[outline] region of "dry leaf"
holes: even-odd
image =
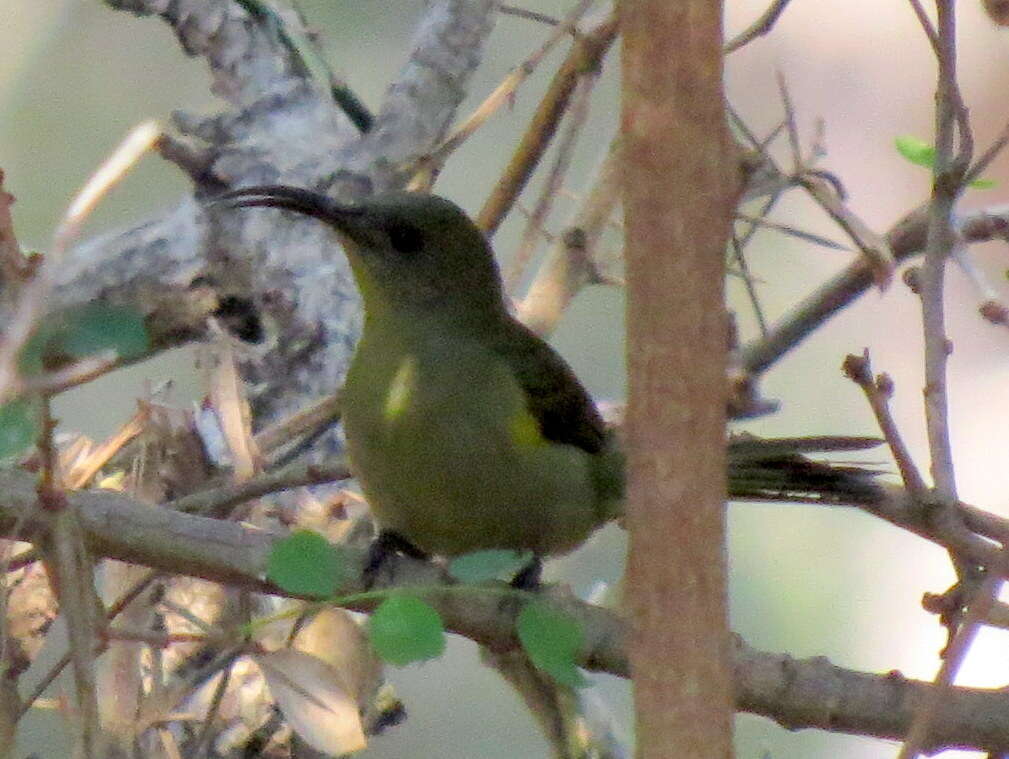
[[[336,669],[318,658],[292,649],[283,649],[252,657],[263,673],[278,707],[293,730],[315,750],[335,755],[340,755],[364,749],[366,742],[356,700],[344,687],[342,679]]]
[[[375,654],[364,631],[349,611],[331,607],[320,610],[299,632],[292,646],[304,653],[317,657],[336,669],[351,697],[355,699],[362,711],[367,711],[382,683],[383,663]]]

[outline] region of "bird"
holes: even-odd
[[[363,301],[363,329],[343,387],[343,418],[348,458],[379,528],[379,545],[414,555],[451,557],[492,548],[531,553],[535,562],[576,549],[598,528],[623,514],[625,457],[617,434],[606,426],[592,398],[563,357],[510,313],[493,251],[483,233],[456,203],[429,193],[387,191],[347,204],[318,192],[285,185],[263,185],[232,190],[215,199],[233,207],[269,207],[300,213],[330,226],[342,244]],[[739,499],[866,501],[879,496],[871,470],[812,461],[802,452],[863,449],[880,442],[874,438],[853,437],[765,439],[742,436],[728,440],[728,491]]]

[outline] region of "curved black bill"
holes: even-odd
[[[341,220],[349,220],[363,215],[363,208],[341,204],[321,193],[301,188],[284,185],[262,185],[236,189],[217,196],[209,201],[213,204],[224,204],[230,207],[269,207],[290,210],[310,216],[337,223]]]

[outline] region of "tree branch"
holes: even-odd
[[[241,589],[284,595],[263,578],[271,546],[283,536],[241,524],[186,514],[147,504],[108,490],[68,492],[69,503],[76,509],[94,555],[136,562],[169,574],[181,573],[230,584]],[[756,651],[737,638],[734,648],[736,708],[773,719],[789,729],[814,728],[893,739],[903,737],[915,708],[930,693],[931,684],[904,678],[897,673],[873,674],[835,667],[822,657],[796,660],[787,655]],[[458,593],[438,591],[444,577],[438,567],[399,556],[390,558],[389,573],[397,585],[410,586],[435,605],[450,630],[497,651],[514,647],[513,614],[496,594]],[[936,721],[923,748],[933,752],[945,748],[989,749],[1009,744],[1009,693],[1001,689],[950,687],[940,720]],[[552,593],[553,599],[582,624],[587,637],[580,661],[587,669],[627,677],[626,624],[613,612]],[[0,471],[0,532],[9,537],[20,521],[24,526],[20,536],[34,539],[47,525],[36,511],[35,477],[21,470]],[[351,567],[364,567],[366,549],[342,548]],[[342,595],[364,590],[357,577],[340,589]],[[360,602],[349,607],[359,611],[369,611],[376,601]]]
[[[765,11],[748,27],[727,43],[723,47],[725,55],[731,53],[748,44],[758,37],[768,34],[773,28],[778,19],[791,0],[773,0]]]
[[[214,78],[214,89],[234,107],[207,119],[177,112],[173,117],[177,133],[162,142],[162,156],[176,161],[195,181],[197,199],[229,187],[275,180],[347,195],[369,189],[400,186],[411,173],[410,165],[433,148],[445,134],[477,65],[494,17],[492,0],[439,0],[433,3],[416,33],[409,58],[397,79],[391,84],[371,130],[362,136],[277,36],[233,2],[165,3],[158,0],[112,0],[111,6],[141,14],[158,14],[174,31],[188,53],[205,57]],[[99,298],[132,306],[157,327],[169,305],[185,301],[194,290],[200,290],[199,302],[221,317],[237,314],[250,345],[241,362],[242,375],[256,389],[251,401],[256,418],[264,423],[302,406],[305,397],[320,396],[340,385],[360,326],[358,298],[345,260],[325,228],[286,215],[209,210],[188,198],[162,216],[79,246],[61,269],[54,305],[69,305]],[[207,310],[189,309],[158,334],[157,348],[165,348],[203,336]]]
[[[766,371],[788,352],[815,331],[822,324],[865,292],[874,282],[872,266],[862,258],[853,262],[841,272],[804,299],[764,336],[749,343],[740,350],[743,368],[752,374],[760,374]],[[919,206],[894,225],[884,236],[897,264],[925,251],[928,221],[926,206]],[[958,231],[965,243],[980,242],[1002,238],[1009,232],[1009,209],[1002,207],[996,209],[975,211],[957,219]]]

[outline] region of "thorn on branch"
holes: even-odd
[[[500,13],[526,19],[551,26],[555,26],[560,25],[561,21],[549,15],[515,6],[499,3],[497,9]],[[571,33],[574,34],[574,29]]]
[[[844,188],[834,175],[827,172],[802,169],[798,179],[799,183],[848,236],[865,257],[871,267],[876,284],[884,290],[892,279],[896,263],[893,251],[885,236],[877,233],[847,206],[844,201]]]
[[[847,191],[841,179],[833,172],[823,169],[809,169],[804,172],[804,175],[821,179],[831,186],[837,197],[842,202],[847,201],[848,197]]]
[[[947,643],[939,653],[940,658],[945,658],[947,652],[963,617],[969,597],[962,583],[958,582],[942,593],[938,594],[925,592],[921,600],[921,607],[927,612],[939,616],[940,624],[947,629]]]
[[[757,383],[753,376],[738,370],[729,369],[729,397],[727,403],[727,411],[729,418],[736,420],[756,418],[777,412],[781,404],[776,400],[764,398],[759,395]]]
[[[25,256],[22,252],[15,233],[10,210],[15,201],[15,196],[3,189],[4,173],[0,168],[0,271],[5,297],[10,297],[7,290],[16,289],[18,284],[31,278],[42,258],[36,255]]]
[[[921,295],[921,270],[919,266],[914,266],[906,268],[902,275],[902,280],[912,293],[916,295]]]

